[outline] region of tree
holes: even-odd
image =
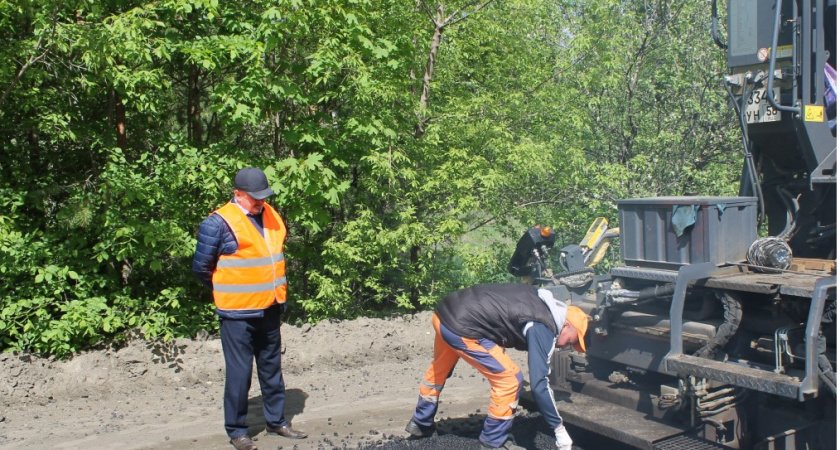
[[[44,0],[22,4],[0,3],[0,33],[7,44],[0,51],[9,63],[0,68],[0,131],[5,144],[0,159],[0,348],[63,354],[140,329],[147,336],[177,337],[216,327],[209,295],[193,278],[189,268],[198,222],[230,198],[232,174],[242,166],[264,167],[277,196],[272,199],[290,229],[287,253],[293,321],[423,309],[452,289],[483,281],[514,281],[504,270],[515,238],[534,223],[555,226],[564,242],[576,241],[595,215],[614,216],[614,199],[639,195],[727,193],[737,181],[738,158],[723,96],[715,90],[723,64],[706,34],[703,6],[683,0],[649,3],[614,0],[573,2],[466,0],[452,4],[386,0],[258,0],[244,4],[203,0],[59,2]]]

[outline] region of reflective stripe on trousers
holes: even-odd
[[[479,440],[496,447],[500,446],[508,436],[523,380],[523,376],[519,368],[506,353],[504,349],[487,339],[471,339],[458,336],[441,324],[438,317],[435,313],[432,320],[435,331],[434,358],[426,372],[420,387],[420,395],[413,419],[418,424],[428,426],[433,423],[439,396],[459,359],[462,359],[475,368],[487,378],[491,386],[491,396],[488,414]]]

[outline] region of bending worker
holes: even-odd
[[[528,362],[532,394],[542,415],[555,432],[556,449],[571,450],[572,442],[558,413],[548,380],[550,358],[555,348],[573,345],[578,352],[585,352],[584,338],[588,325],[588,318],[582,310],[555,299],[549,291],[524,284],[484,284],[450,293],[436,306],[433,316],[433,325],[435,330],[434,359],[425,373],[415,413],[406,428],[407,432],[418,438],[431,436],[435,430],[434,418],[437,410],[439,395],[459,359],[463,359],[486,377],[491,385],[491,399],[487,416],[479,440],[484,448],[517,448],[510,438],[513,417],[523,380],[522,372],[506,353],[505,347],[528,351]]]

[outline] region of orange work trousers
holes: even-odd
[[[491,386],[491,392],[488,416],[485,420],[480,440],[494,447],[502,446],[509,434],[515,409],[518,405],[520,389],[523,383],[522,372],[506,353],[504,349],[488,339],[472,339],[459,336],[441,324],[438,316],[434,313],[432,321],[435,331],[434,358],[426,372],[420,386],[420,395],[413,420],[420,425],[429,426],[433,425],[438,403],[438,399],[446,381],[451,375],[458,360],[462,359],[472,366],[488,379]]]

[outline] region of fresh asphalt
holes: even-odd
[[[474,414],[464,418],[449,418],[437,420],[437,432],[429,438],[411,439],[400,436],[394,436],[388,441],[383,440],[361,448],[366,450],[371,449],[399,450],[408,449],[439,450],[478,450],[482,448],[478,441],[478,437],[481,430],[483,421],[486,416],[482,414]],[[538,413],[533,413],[529,415],[515,417],[512,432],[512,437],[516,444],[529,450],[555,450],[553,432]],[[570,435],[575,441],[574,450],[595,450],[607,448],[611,450],[627,450],[631,448],[615,442],[609,441],[567,424]]]

